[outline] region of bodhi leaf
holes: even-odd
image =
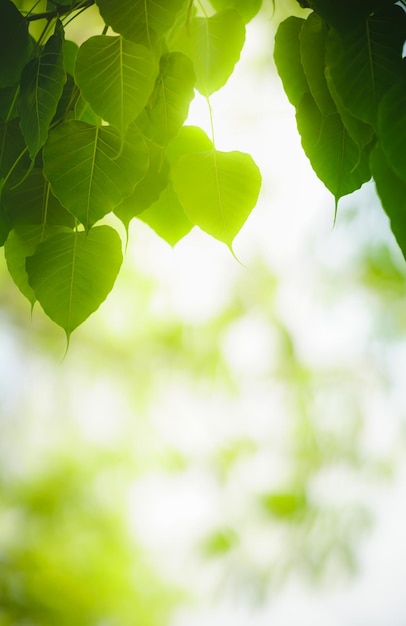
[[[31,158],[34,158],[47,139],[49,126],[56,112],[66,79],[66,75],[63,66],[63,55],[62,51],[64,36],[62,25],[58,20],[55,29],[55,33],[49,39],[39,57],[32,60],[25,67],[22,73],[20,84],[20,94],[19,107],[21,127]]]
[[[367,153],[360,154],[358,147],[347,132],[338,113],[333,114],[323,117],[309,92],[304,95],[297,109],[296,117],[298,129],[301,136],[303,148],[313,168],[317,175],[331,192],[337,201],[341,197],[354,191],[370,178]]]
[[[149,208],[138,216],[143,221],[153,228],[155,232],[172,246],[173,246],[189,232],[193,228],[193,224],[188,218],[170,181],[167,186],[160,195],[158,200],[152,204]]]
[[[326,62],[335,88],[345,107],[355,116],[367,123],[376,126],[377,109],[382,96],[400,75],[401,67],[402,50],[404,42],[406,25],[406,16],[403,10],[397,6],[390,6],[383,10],[370,16],[357,24],[352,28],[339,32],[331,28],[327,39]]]
[[[261,184],[261,176],[258,168],[250,155],[236,151],[232,152],[221,152],[213,149],[209,151],[188,154],[177,161],[172,170],[172,179],[175,190],[187,215],[192,222],[217,239],[225,243],[231,248],[232,242],[256,204]]]
[[[1,0],[0,5],[0,87],[4,87],[16,84],[19,80],[21,72],[29,57],[31,46],[28,30],[28,26],[26,21],[13,2],[9,0]]]
[[[9,122],[0,122],[0,177],[7,180],[11,183],[16,184],[24,175],[30,165],[30,160],[28,156],[26,146],[20,128],[18,119],[14,119]]]
[[[259,11],[262,5],[262,0],[210,0],[210,2],[214,8],[218,11],[229,8],[233,8],[237,10],[247,24]]]
[[[105,225],[93,227],[89,232],[79,232],[59,233],[48,238],[39,244],[34,254],[27,258],[26,265],[29,283],[46,314],[56,323],[65,330],[67,337],[97,309],[112,289],[122,262],[121,241],[116,231],[110,227]]]
[[[48,141],[44,148],[44,173],[51,186],[53,192],[60,202],[89,229],[93,224],[115,208],[125,197],[131,194],[137,184],[144,176],[148,166],[148,152],[144,140],[135,128],[130,128],[123,146],[119,133],[111,127],[97,127],[78,121],[69,121],[56,128],[50,133]]]
[[[389,165],[397,175],[406,183],[406,153],[405,149],[406,133],[406,80],[402,79],[395,83],[382,100],[380,108],[378,121],[379,133],[382,148]]]
[[[379,143],[378,143],[371,152],[371,170],[382,205],[390,220],[391,229],[406,260],[406,231],[405,227],[406,211],[406,184],[405,180],[400,178],[391,168]]]
[[[12,86],[3,88],[0,89],[0,120],[6,122],[10,121],[18,116],[18,111],[16,106],[19,93],[19,84],[17,84]]]
[[[245,26],[242,17],[233,9],[227,9],[207,18],[200,17],[193,18],[180,29],[171,46],[173,50],[179,50],[193,60],[195,73],[197,78],[196,87],[203,95],[208,96],[222,87],[231,75],[238,60],[245,41]]]
[[[195,75],[193,69],[193,65],[189,58],[178,52],[163,55],[160,61],[160,73],[157,79],[153,93],[144,112],[137,120],[137,124],[145,136],[160,145],[166,145],[170,139],[176,135],[187,117],[190,102],[194,96]]]
[[[279,25],[275,38],[274,60],[286,94],[290,102],[296,107],[304,95],[309,89],[305,73],[303,69],[301,58],[300,41],[299,36],[305,20],[293,16],[288,18]]]
[[[97,0],[97,4],[104,21],[117,32],[127,39],[136,43],[146,44],[150,47],[157,37],[160,37],[168,31],[174,23],[178,13],[185,4],[186,0],[124,0],[112,2],[109,0]]]
[[[122,36],[114,37],[102,35],[92,37],[83,43],[78,52],[77,56],[75,74],[76,80],[84,98],[89,102],[93,110],[105,120],[114,126],[123,134],[129,125],[141,112],[147,103],[154,86],[158,71],[158,66],[155,58],[149,50],[143,46],[124,39]]]
[[[213,148],[213,143],[204,131],[200,127],[192,126],[183,126],[180,130],[177,136],[172,139],[167,148],[166,153],[169,162],[173,165],[182,157],[190,153],[211,151]]]

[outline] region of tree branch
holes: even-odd
[[[50,11],[46,12],[29,14],[26,17],[27,21],[33,21],[45,19],[50,19],[64,15],[70,13],[74,11],[88,8],[94,4],[95,4],[95,0],[82,0],[76,4],[70,5],[59,5],[55,3],[56,7],[54,11]]]

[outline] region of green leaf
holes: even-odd
[[[3,203],[10,221],[13,226],[24,224],[62,225],[73,227],[75,224],[75,219],[73,215],[64,208],[51,192],[49,183],[44,177],[41,169],[35,168],[24,179],[18,186],[6,185],[3,191]]]
[[[18,97],[19,93],[19,84],[8,87],[2,88],[0,90],[0,120],[6,122],[10,121],[18,117],[17,102]]]
[[[20,94],[19,107],[21,128],[31,157],[33,160],[47,139],[49,126],[56,112],[66,79],[66,75],[63,66],[63,55],[62,51],[64,39],[64,35],[62,26],[58,20],[54,35],[49,38],[39,57],[32,60],[25,67],[22,73],[20,84]]]
[[[406,79],[404,78],[396,82],[383,98],[380,106],[378,123],[381,145],[390,166],[401,179],[406,183],[406,153],[405,149],[406,133]]]
[[[261,499],[262,504],[268,513],[277,518],[283,520],[291,520],[305,513],[307,506],[307,500],[306,495],[302,493],[282,492],[276,492],[264,495]]]
[[[390,6],[385,10],[371,16],[351,28],[340,32],[330,29],[327,40],[326,59],[332,81],[343,104],[352,114],[367,123],[376,126],[377,109],[381,98],[396,79],[400,77],[402,53],[406,27],[406,16],[403,10],[397,6]]]
[[[340,0],[338,3],[337,0],[310,0],[311,7],[330,25],[338,29],[346,29],[350,28],[355,24],[364,20],[370,15],[378,10],[395,3],[396,0]]]
[[[144,46],[125,40],[122,36],[114,37],[101,35],[92,37],[83,43],[77,54],[75,77],[83,96],[90,104],[93,110],[105,120],[117,128],[123,135],[129,125],[141,112],[146,105],[153,90],[158,71],[158,65],[152,53]]]
[[[242,17],[233,9],[227,9],[207,18],[193,18],[181,28],[171,45],[172,49],[181,51],[193,60],[195,73],[197,78],[196,87],[202,94],[207,96],[221,88],[225,84],[232,73],[238,60],[245,41],[245,26]]]
[[[146,173],[144,177],[136,186],[132,194],[126,197],[120,204],[115,207],[114,212],[127,228],[132,218],[149,208],[152,203],[156,201],[168,182],[168,163],[164,155],[164,150],[159,146],[149,141],[146,142],[149,156],[149,165]]]
[[[29,301],[33,305],[36,300],[35,294],[28,281],[28,277],[26,267],[26,258],[34,254],[38,244],[49,236],[62,231],[61,227],[45,227],[41,225],[25,225],[11,231],[8,237],[4,247],[6,263],[10,274],[14,282],[21,292]]]
[[[205,152],[191,153],[179,159],[172,169],[172,177],[174,188],[182,204],[187,215],[192,222],[211,235],[231,247],[233,240],[256,204],[261,184],[261,176],[258,168],[250,155],[239,152],[222,152],[215,150]]]
[[[173,246],[189,232],[193,228],[193,224],[186,215],[177,195],[174,190],[171,181],[160,195],[158,200],[152,204],[149,208],[137,217],[153,228],[155,232],[172,246]]]
[[[406,260],[406,182],[395,173],[389,165],[379,142],[371,152],[371,170],[375,183],[377,191],[383,207],[390,220],[391,229]]]
[[[298,129],[301,136],[303,148],[315,172],[337,200],[341,197],[354,191],[370,178],[368,156],[365,151],[361,155],[357,145],[348,134],[338,113],[323,117],[312,96],[308,93],[304,95],[297,109],[296,117]]]
[[[86,229],[90,228],[93,224],[115,208],[125,197],[131,194],[137,184],[145,175],[148,165],[148,152],[144,140],[135,128],[130,128],[123,145],[119,133],[111,127],[97,127],[78,121],[69,121],[56,128],[51,132],[43,153],[45,178],[51,183],[52,191],[61,203],[65,207],[83,223]]]
[[[216,11],[219,11],[230,8],[235,8],[242,17],[247,24],[258,12],[261,8],[262,4],[262,0],[210,0],[211,5],[214,7]]]
[[[30,164],[30,161],[27,152],[25,143],[20,128],[18,119],[14,119],[9,122],[0,122],[0,178],[9,178],[9,181],[15,183],[19,181],[27,170]]]
[[[56,323],[64,329],[69,340],[71,332],[87,319],[100,305],[106,298],[113,286],[122,262],[121,240],[115,230],[107,226],[99,226],[92,229],[87,233],[83,232],[60,233],[52,236],[39,244],[34,254],[27,258],[26,265],[29,281],[37,299],[48,316]]]
[[[65,72],[73,76],[75,71],[75,67],[77,55],[79,49],[78,45],[74,42],[70,40],[65,40],[63,46],[63,64]]]
[[[160,73],[157,79],[154,91],[146,108],[141,117],[137,119],[137,124],[145,136],[160,145],[166,145],[170,139],[176,135],[187,117],[190,103],[194,96],[195,75],[193,69],[193,65],[189,58],[179,52],[164,54],[160,61]]]
[[[307,80],[302,64],[301,57],[300,41],[299,36],[305,20],[292,16],[280,23],[275,37],[274,58],[278,73],[282,81],[285,92],[290,102],[296,107],[305,93],[309,91]]]
[[[200,127],[192,126],[183,126],[176,137],[171,140],[166,150],[166,157],[171,164],[175,164],[181,157],[190,153],[201,152],[206,152],[213,149],[213,143],[204,131]]]
[[[155,40],[165,34],[175,22],[178,13],[186,3],[186,0],[121,0],[120,2],[108,0],[97,0],[100,12],[105,22],[125,38],[136,43],[146,44],[150,47]]]
[[[6,87],[18,83],[22,69],[28,60],[31,47],[27,22],[11,0],[1,0],[0,5],[0,87]]]

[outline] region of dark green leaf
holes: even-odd
[[[10,183],[15,183],[19,181],[27,170],[30,163],[25,144],[20,128],[18,118],[6,123],[0,121],[0,178],[8,178]]]
[[[98,127],[77,121],[71,121],[63,124],[52,131],[44,148],[44,174],[51,184],[52,191],[64,206],[82,222],[87,230],[107,213],[111,211],[127,196],[131,194],[137,184],[145,175],[148,165],[148,152],[144,141],[136,129],[130,129],[123,145],[119,133],[111,127]]]
[[[401,179],[406,183],[406,149],[405,151],[406,139],[406,77],[396,83],[392,87],[383,98],[380,106],[378,123],[381,145],[390,166]]]
[[[66,75],[63,66],[63,55],[62,51],[64,38],[64,34],[61,24],[57,22],[54,35],[49,38],[39,57],[32,60],[25,67],[22,73],[20,85],[20,94],[19,107],[21,128],[32,160],[36,155],[47,139],[49,126],[57,110],[58,103],[61,96],[66,79]]]
[[[296,107],[302,98],[304,94],[308,92],[309,88],[301,60],[300,42],[299,35],[305,20],[293,16],[288,18],[279,25],[275,38],[274,60],[286,94],[290,102]]]
[[[153,90],[158,71],[158,65],[152,53],[145,47],[119,37],[114,37],[101,35],[92,37],[83,43],[77,54],[75,76],[84,98],[89,102],[93,110],[105,120],[116,127],[123,135],[129,125],[141,112],[147,103]]]
[[[179,50],[193,60],[195,73],[197,78],[196,87],[202,94],[207,96],[221,88],[225,84],[232,73],[238,60],[245,41],[245,26],[242,17],[233,9],[227,9],[207,18],[193,18],[181,28],[171,46],[173,50]]]
[[[29,281],[37,299],[48,316],[56,323],[64,329],[68,338],[73,330],[86,320],[100,305],[106,298],[113,286],[122,262],[121,240],[115,230],[107,226],[99,226],[91,229],[88,233],[82,232],[60,233],[48,238],[39,244],[34,254],[27,258],[26,265]]]
[[[21,72],[29,57],[31,45],[26,21],[11,0],[1,0],[0,5],[0,87],[15,85],[19,80]]]
[[[0,89],[0,121],[7,122],[18,117],[17,102],[18,97],[19,93],[19,84],[13,86]]]

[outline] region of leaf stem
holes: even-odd
[[[55,11],[48,11],[39,13],[35,13],[27,14],[25,18],[28,21],[35,21],[45,19],[50,20],[56,17],[68,14],[74,11],[86,9],[95,4],[95,0],[82,0],[77,3],[72,5],[62,6],[64,5],[56,5]]]

